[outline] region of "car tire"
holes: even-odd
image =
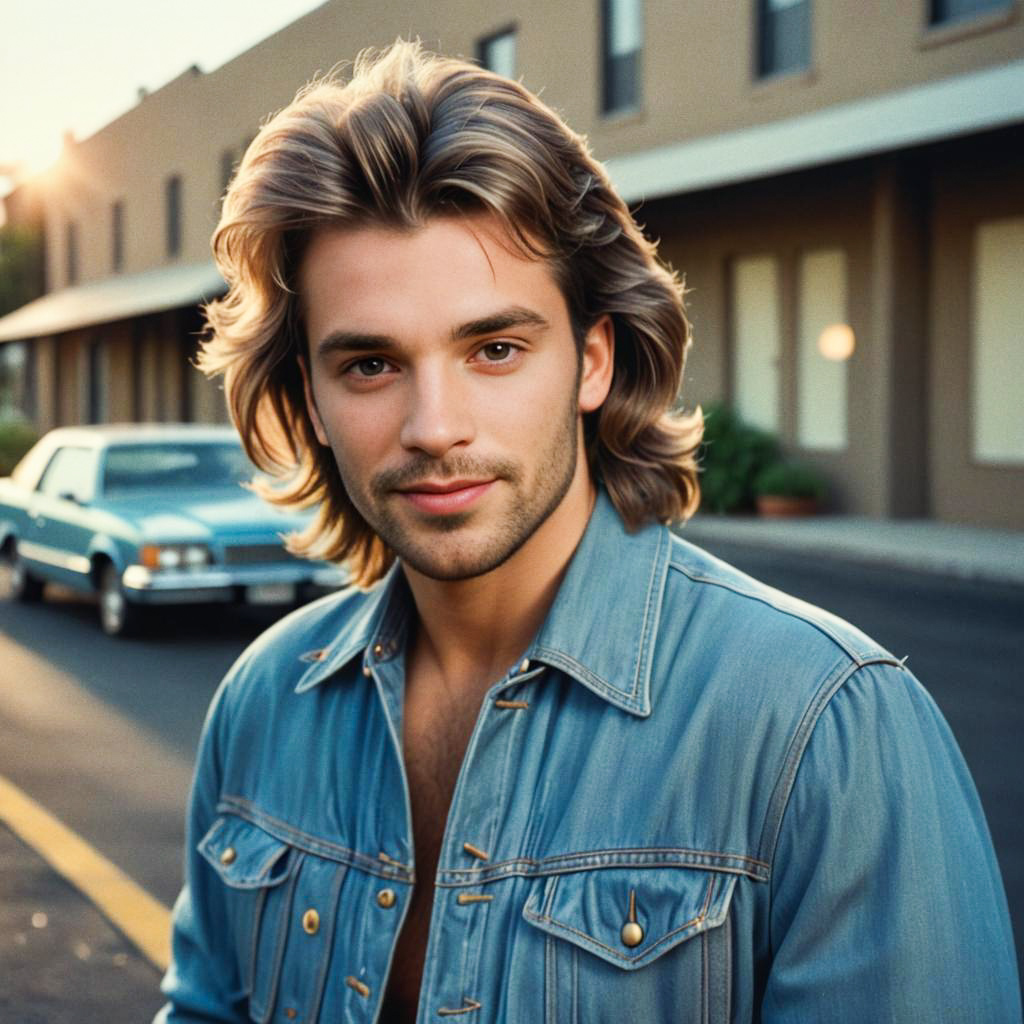
[[[99,617],[101,629],[110,637],[123,637],[137,634],[141,626],[142,609],[128,600],[125,595],[118,569],[108,561],[101,569],[99,587]]]
[[[42,599],[44,583],[30,574],[13,541],[5,547],[1,556],[8,576],[10,597],[17,601],[26,603],[37,602]]]

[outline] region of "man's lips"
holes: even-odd
[[[468,507],[490,489],[495,479],[485,480],[464,480],[424,481],[403,487],[397,493],[421,510],[433,514],[442,514],[461,511]]]

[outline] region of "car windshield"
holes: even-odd
[[[103,477],[103,492],[107,497],[145,490],[190,490],[198,488],[231,487],[252,479],[255,471],[241,447],[233,443],[199,443],[179,442],[111,446],[107,453]]]

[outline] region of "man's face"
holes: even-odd
[[[581,359],[574,343],[566,304],[545,263],[517,256],[497,223],[486,216],[435,219],[413,232],[380,227],[323,230],[313,238],[299,271],[299,288],[309,344],[307,400],[319,441],[332,449],[349,496],[366,521],[407,566],[431,579],[456,580],[482,575],[504,563],[542,527],[570,493],[589,492],[591,486],[582,447],[581,413],[597,408],[606,396],[611,374],[611,324],[605,319],[588,334]]]

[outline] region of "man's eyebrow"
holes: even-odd
[[[490,315],[462,324],[451,332],[452,341],[463,340],[483,335],[492,334],[513,328],[526,326],[547,329],[550,325],[548,320],[539,313],[526,307],[514,306]]]
[[[496,333],[518,327],[533,327],[545,330],[550,327],[549,321],[539,313],[526,307],[514,306],[462,324],[452,330],[450,336],[453,342]],[[398,349],[400,344],[391,336],[354,331],[332,331],[316,345],[317,356],[323,357],[336,352],[352,353],[367,352],[386,352]]]
[[[335,331],[329,334],[316,345],[317,356],[323,357],[335,352],[385,352],[398,348],[397,342],[391,336],[370,334],[361,332]]]

